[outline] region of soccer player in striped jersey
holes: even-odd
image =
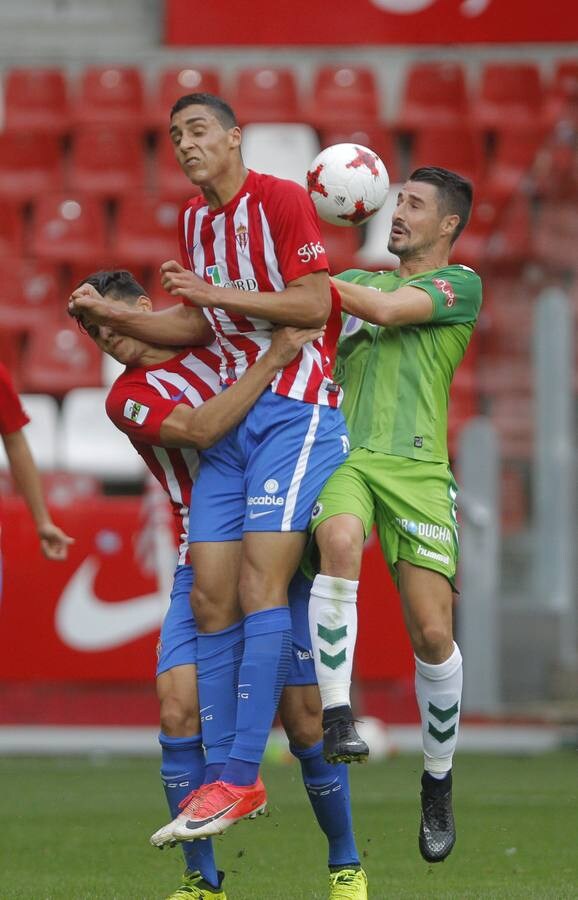
[[[236,708],[238,668],[241,648],[234,640],[229,653],[235,664],[227,671],[220,660],[216,673],[222,693],[221,705],[206,712],[200,724],[196,685],[197,654],[206,655],[202,635],[197,633],[189,601],[193,572],[188,560],[187,538],[189,506],[199,463],[197,449],[205,449],[235,424],[285,364],[292,360],[306,340],[317,336],[321,330],[281,329],[274,336],[266,354],[235,384],[220,394],[219,358],[212,347],[176,350],[119,335],[110,327],[96,325],[79,315],[82,324],[101,349],[127,366],[110,390],[105,406],[113,423],[126,434],[170,498],[177,525],[179,552],[170,606],[160,634],[157,685],[161,716],[162,780],[172,816],[179,815],[179,803],[205,779],[204,743],[209,767],[225,763],[235,736],[228,722],[218,714],[223,704]],[[330,900],[351,897],[351,883],[366,884],[353,837],[347,766],[331,767],[323,758],[321,744],[321,710],[309,637],[307,611],[310,582],[298,573],[290,585],[292,636],[291,662],[280,705],[281,718],[290,741],[291,750],[301,764],[304,783],[316,817],[329,842]],[[183,842],[187,868],[180,886],[168,900],[201,897],[225,900],[210,841]],[[90,275],[85,284],[99,297],[121,308],[132,309],[136,315],[145,315],[151,304],[143,289],[127,271],[111,271]],[[209,708],[200,691],[200,706]],[[359,891],[354,896],[364,900],[367,895]],[[219,730],[223,721],[228,731]]]
[[[338,377],[345,388],[344,412],[351,434],[352,455],[326,483],[313,514],[312,525],[321,556],[321,569],[314,582],[310,603],[310,626],[324,711],[324,747],[327,760],[350,761],[366,758],[369,749],[356,733],[350,707],[349,691],[357,625],[356,596],[364,542],[375,522],[385,557],[400,590],[404,613],[415,656],[417,701],[421,713],[425,771],[422,778],[422,816],[418,846],[428,862],[444,860],[456,841],[451,799],[453,755],[457,741],[462,684],[462,659],[452,631],[452,603],[458,551],[456,509],[457,488],[448,463],[447,420],[450,383],[470,340],[481,307],[481,281],[469,267],[448,264],[451,247],[467,223],[472,205],[472,186],[465,178],[442,168],[416,169],[399,193],[387,248],[401,259],[399,269],[389,272],[348,271],[337,277],[343,304],[350,317],[345,323],[338,356]]]
[[[182,265],[172,260],[161,266],[163,286],[182,304],[148,319],[121,314],[107,318],[109,314],[77,291],[72,301],[89,315],[146,339],[170,343],[199,344],[216,337],[221,359],[221,381],[232,386],[266,351],[276,324],[306,328],[327,325],[324,336],[304,346],[294,361],[283,368],[238,426],[202,458],[190,519],[191,552],[197,576],[192,597],[199,627],[212,639],[211,668],[216,659],[229,653],[239,594],[245,624],[234,640],[244,640],[236,721],[230,724],[236,736],[228,761],[174,823],[174,835],[179,841],[222,832],[237,820],[264,808],[266,793],[259,776],[259,766],[287,670],[291,631],[286,589],[301,558],[312,508],[324,483],[348,453],[347,431],[339,408],[341,392],[330,376],[333,347],[340,326],[337,292],[330,286],[327,262],[314,207],[306,191],[298,184],[247,170],[241,156],[241,132],[231,108],[219,98],[204,93],[183,96],[171,110],[170,133],[178,163],[200,194],[187,203],[180,219]],[[205,678],[204,660],[199,662],[199,681]]]

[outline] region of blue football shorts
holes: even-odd
[[[244,420],[213,447],[201,454],[200,470],[193,492],[191,508],[189,537],[191,542],[240,541],[244,532],[298,532],[307,530],[315,502],[324,484],[337,467],[347,458],[349,447],[347,429],[341,412],[337,409],[312,404],[278,395],[269,390],[262,395]]]
[[[156,675],[180,665],[197,664],[197,630],[190,603],[190,595],[194,579],[192,567],[188,565],[181,565],[176,568],[170,599],[170,603],[162,625],[157,650],[158,659]]]
[[[197,663],[197,630],[190,603],[190,594],[194,579],[190,564],[176,567],[169,607],[162,626],[158,646],[157,676],[173,667]],[[296,686],[316,683],[315,671],[309,631],[308,614],[309,595],[312,582],[298,570],[289,587],[289,601],[292,623],[293,636],[292,657],[286,685]]]

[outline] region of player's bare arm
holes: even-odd
[[[45,502],[40,477],[25,437],[21,430],[10,433],[2,436],[12,476],[34,520],[44,556],[51,560],[63,560],[67,558],[69,545],[74,544],[74,539],[65,534],[60,528],[53,523]]]
[[[381,292],[377,289],[334,279],[330,279],[341,295],[343,310],[352,315],[379,326],[400,326],[424,323],[431,320],[434,309],[432,300],[428,293],[420,288],[406,285],[393,292]]]
[[[191,447],[202,450],[210,447],[245,417],[260,395],[267,387],[280,369],[289,364],[299,352],[304,344],[322,337],[323,329],[298,329],[290,327],[284,327],[274,331],[271,344],[267,352],[248,369],[238,382],[197,408],[193,408],[187,404],[178,404],[161,425],[160,434],[163,446]]]
[[[329,280],[326,272],[311,273],[288,283],[283,291],[263,292],[242,291],[235,288],[224,288],[211,285],[172,259],[161,266],[161,284],[171,295],[182,297],[199,307],[218,308],[252,317],[265,319],[276,324],[289,325],[300,328],[315,328],[323,326],[327,320],[331,307]]]
[[[116,333],[125,334],[152,343],[174,346],[203,346],[214,340],[211,328],[201,311],[179,304],[158,312],[136,310],[126,306],[117,304],[101,296],[92,285],[83,284],[71,294],[69,302],[69,313],[99,325],[105,325],[113,328]]]

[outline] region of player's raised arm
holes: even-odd
[[[304,345],[321,337],[324,329],[298,329],[284,326],[273,333],[271,345],[265,354],[253,364],[237,382],[215,397],[207,401],[201,407],[193,408],[187,404],[178,404],[161,425],[160,436],[164,446],[190,447],[205,449],[213,445],[233,427],[244,418],[259,396],[267,387],[280,369],[289,364],[297,355]]]
[[[69,300],[69,310],[70,314],[85,321],[89,321],[97,325],[104,325],[113,328],[118,334],[124,334],[153,343],[176,346],[192,346],[205,345],[213,339],[210,326],[201,312],[191,307],[179,304],[159,312],[137,311],[114,303],[102,297],[91,284],[83,284],[72,293]]]
[[[161,265],[161,281],[163,288],[176,297],[182,297],[186,303],[196,307],[221,308],[228,312],[237,313],[250,317],[266,319],[276,324],[289,325],[300,328],[316,328],[324,325],[330,313],[331,305],[329,279],[326,271],[310,273],[288,283],[284,290],[267,292],[244,291],[234,288],[217,287],[207,283],[192,272],[171,261]]]
[[[373,288],[337,279],[330,279],[341,295],[343,310],[351,315],[380,326],[399,326],[428,322],[432,317],[434,309],[432,300],[428,293],[420,288],[411,286],[403,286],[394,291],[386,293]]]

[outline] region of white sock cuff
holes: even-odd
[[[448,756],[436,758],[424,753],[424,770],[433,774],[440,775],[444,775],[452,769],[453,761],[453,753]]]
[[[415,660],[416,670],[425,678],[432,681],[440,681],[451,677],[458,671],[462,664],[462,657],[459,648],[454,641],[453,651],[449,658],[442,663],[438,664],[432,664],[424,662],[414,655]]]
[[[354,581],[342,578],[318,574],[315,578],[310,594],[326,600],[339,600],[345,602],[355,603],[357,599],[357,592],[359,581]]]

